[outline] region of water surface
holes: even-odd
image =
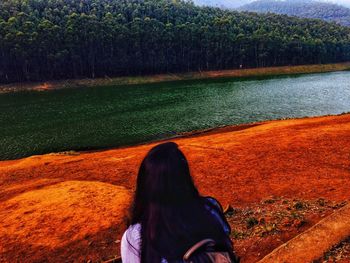
[[[38,92],[37,91],[0,94],[0,159],[13,159],[36,154],[68,150],[94,149],[134,144],[173,136],[178,133],[221,126],[284,118],[338,114],[350,111],[350,72],[335,72],[260,79],[234,79],[178,82],[127,86],[80,88]]]

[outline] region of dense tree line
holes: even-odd
[[[311,0],[259,0],[243,6],[238,9],[252,12],[265,13],[272,12],[270,13],[284,14],[292,16],[296,16],[306,18],[310,18],[321,19],[330,22],[335,22],[345,26],[350,26],[350,8],[328,2],[323,2]]]
[[[262,15],[223,10],[217,8],[199,7],[190,2],[175,0],[1,0],[0,5],[0,82],[28,81],[69,78],[113,76],[222,69],[337,62],[350,60],[350,29],[318,20],[301,19],[272,14]]]

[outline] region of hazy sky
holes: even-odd
[[[350,6],[350,0],[333,0],[332,2],[338,3],[339,4],[343,4],[349,6]]]

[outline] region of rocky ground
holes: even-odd
[[[349,238],[348,238],[339,244],[335,245],[332,249],[325,253],[323,257],[313,263],[331,263],[335,262],[342,263],[346,263],[350,262],[350,235]]]
[[[301,233],[315,224],[321,219],[332,213],[346,204],[346,202],[337,202],[326,200],[322,198],[313,200],[289,199],[278,197],[270,197],[252,206],[241,209],[228,209],[226,216],[229,223],[232,229],[231,237],[234,243],[235,249],[239,255],[243,255],[244,262],[257,262],[265,252],[267,247],[276,247],[284,243],[294,236]],[[347,258],[350,262],[350,256],[342,254],[342,258]],[[337,254],[339,249],[329,253],[329,255]]]

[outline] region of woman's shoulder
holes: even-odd
[[[125,232],[126,233],[127,233],[134,236],[137,235],[139,235],[141,230],[141,225],[140,223],[136,223],[138,224],[130,225]]]
[[[134,245],[132,244],[138,243],[141,239],[141,224],[137,223],[139,224],[130,225],[124,233],[122,239],[122,241],[126,241],[131,244]]]
[[[135,225],[130,225],[126,231],[124,233],[122,237],[121,244],[121,249],[122,259],[123,257],[125,261],[127,259],[134,258],[139,259],[140,254],[141,238],[141,225],[139,224],[133,224]],[[130,261],[126,261],[124,262],[128,262]],[[139,261],[134,261],[137,262]]]

